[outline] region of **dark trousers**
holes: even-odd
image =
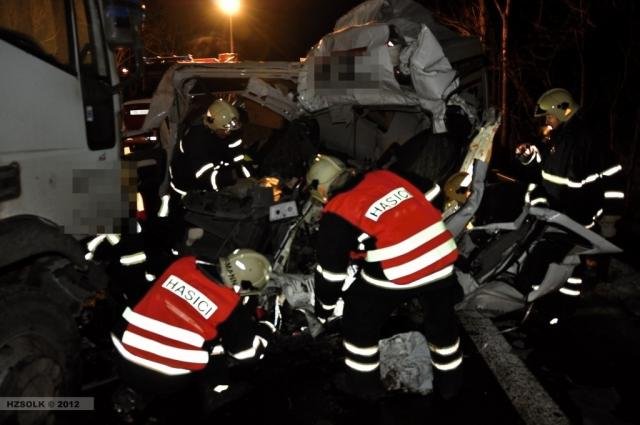
[[[368,347],[377,346],[383,326],[395,309],[405,302],[415,297],[419,300],[423,310],[423,332],[428,342],[440,347],[451,346],[458,340],[459,334],[454,308],[455,300],[455,292],[457,281],[453,275],[445,279],[418,288],[405,290],[401,289],[395,290],[374,286],[360,279],[356,280],[343,296],[345,305],[342,323],[344,340],[359,347]],[[364,386],[379,383],[379,368],[369,372],[356,372],[349,368],[347,369],[358,377],[354,380]]]

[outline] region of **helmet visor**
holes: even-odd
[[[547,114],[547,111],[544,109],[538,104],[537,106],[536,104],[536,109],[534,115],[536,117],[538,117],[543,116]]]

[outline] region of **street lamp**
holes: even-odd
[[[234,53],[233,30],[232,23],[232,19],[233,15],[239,11],[240,7],[240,0],[217,0],[218,7],[222,10],[221,11],[229,16],[229,23],[230,53]]]

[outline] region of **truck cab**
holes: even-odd
[[[113,88],[118,82],[113,53],[102,27],[103,20],[110,19],[118,26],[117,6],[105,11],[101,2],[76,0],[63,2],[41,0],[26,4],[18,1],[3,2],[0,6],[0,55],[3,65],[3,77],[0,83],[0,91],[5,102],[0,106],[3,134],[0,146],[1,194],[0,219],[25,214],[36,215],[63,226],[66,234],[112,233],[115,219],[121,212],[119,187],[120,173],[118,145],[119,139],[119,95]],[[105,189],[90,196],[88,186],[103,185]]]
[[[0,119],[2,130],[0,140],[0,350],[9,354],[0,358],[0,393],[4,396],[49,396],[66,394],[77,382],[79,336],[75,317],[87,299],[95,294],[103,278],[84,260],[83,235],[119,232],[127,222],[130,200],[126,190],[129,180],[120,163],[120,99],[115,57],[116,49],[140,47],[137,34],[143,15],[138,1],[84,0],[10,0],[0,3],[0,58],[2,65]],[[17,414],[19,423],[39,423],[48,412],[32,413],[0,412],[0,421]]]

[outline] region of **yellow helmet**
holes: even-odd
[[[331,192],[344,184],[349,174],[349,170],[345,164],[337,158],[327,155],[318,154],[314,159],[307,173],[306,177],[307,183],[312,186],[310,191],[312,198],[321,203],[326,203]]]
[[[542,94],[537,102],[534,117],[540,117],[548,114],[554,116],[561,122],[566,122],[572,117],[579,108],[579,105],[574,100],[570,93],[566,90],[561,88],[554,88]]]
[[[205,125],[213,131],[222,131],[227,133],[241,128],[240,118],[238,110],[223,99],[218,99],[209,106],[203,120]]]
[[[251,249],[236,249],[228,256],[219,258],[220,274],[225,285],[233,288],[238,292],[246,295],[258,293],[267,285],[271,271],[271,265],[267,258],[261,254]]]

